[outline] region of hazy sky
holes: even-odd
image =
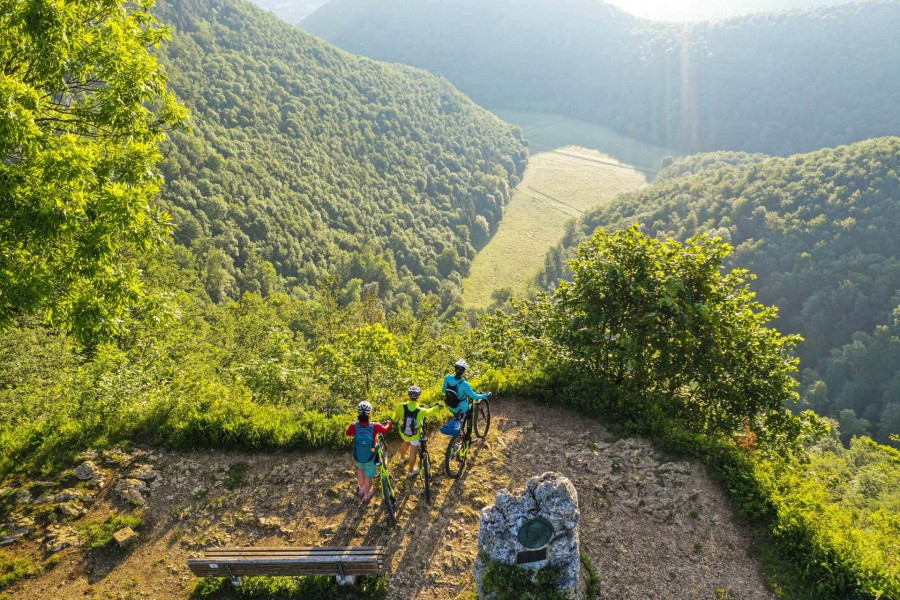
[[[852,0],[606,0],[609,2],[637,16],[648,19],[672,21],[686,21],[707,20],[756,12],[847,3]]]

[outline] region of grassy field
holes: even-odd
[[[561,239],[567,222],[593,207],[609,202],[620,194],[638,189],[654,176],[661,159],[672,152],[635,141],[598,126],[549,114],[512,111],[493,111],[503,118],[522,127],[533,152],[523,180],[517,188],[495,235],[476,257],[464,285],[464,298],[468,306],[483,307],[490,304],[493,291],[508,288],[518,293],[524,292],[543,264],[546,252]]]
[[[530,145],[532,154],[554,150],[568,146],[578,146],[595,150],[645,173],[650,179],[658,169],[663,158],[677,155],[675,151],[637,141],[595,124],[566,118],[555,114],[505,110],[491,110],[503,120],[521,127]]]

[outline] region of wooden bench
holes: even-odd
[[[371,547],[258,547],[210,548],[205,550],[202,557],[189,559],[187,563],[191,571],[198,576],[209,577],[228,577],[235,586],[239,586],[243,577],[260,576],[311,576],[316,575],[335,576],[340,584],[354,584],[357,576],[383,573],[383,546]]]

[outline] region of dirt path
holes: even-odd
[[[208,545],[384,545],[387,549],[392,599],[451,599],[473,591],[472,567],[476,552],[479,510],[492,503],[496,489],[521,487],[529,477],[552,469],[570,477],[578,490],[581,513],[580,543],[604,577],[603,600],[729,598],[745,600],[772,598],[746,549],[748,537],[722,493],[697,463],[672,463],[639,439],[616,440],[598,423],[567,410],[546,408],[528,401],[508,399],[494,403],[494,419],[488,440],[478,444],[460,481],[439,477],[434,505],[424,502],[420,479],[399,482],[400,526],[389,528],[377,500],[365,507],[354,495],[355,479],[348,452],[251,454],[232,452],[199,452],[184,454],[156,451],[143,458],[161,474],[150,488],[140,544],[121,559],[99,559],[77,547],[62,550],[59,563],[39,576],[25,580],[8,590],[12,598],[188,598],[197,581],[184,566],[186,559]],[[85,519],[93,519],[120,504],[109,494],[101,494]],[[20,541],[9,549],[40,558],[37,541]],[[431,455],[442,460],[447,437],[434,433]]]

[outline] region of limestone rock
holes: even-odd
[[[113,534],[113,538],[118,546],[122,548],[130,545],[136,541],[138,535],[131,527],[126,527],[121,529]]]
[[[132,468],[132,469],[128,475],[129,478],[148,482],[155,480],[158,476],[158,472],[153,469],[152,465],[141,463]]]
[[[75,531],[72,527],[55,524],[48,527],[46,536],[44,540],[44,546],[47,551],[51,553],[58,552],[67,547],[80,545],[80,539]]]
[[[7,536],[3,537],[0,541],[0,546],[5,546],[10,545],[18,541],[27,535],[30,531],[26,528],[18,528],[10,531]]]
[[[281,519],[277,517],[258,517],[258,523],[261,527],[275,529],[281,529],[283,525]]]
[[[146,500],[142,493],[149,491],[146,483],[140,480],[127,478],[120,480],[115,486],[115,490],[121,499],[132,504],[141,506],[146,504]]]
[[[518,540],[518,531],[526,521],[538,517],[544,518],[553,526],[554,535],[546,546],[547,560],[522,565],[536,570],[548,567],[559,569],[562,575],[560,586],[565,593],[574,594],[579,581],[580,559],[578,525],[580,519],[577,492],[573,484],[561,474],[549,472],[529,480],[524,491],[515,495],[504,489],[497,492],[494,506],[482,509],[478,542],[478,554],[475,564],[475,579],[481,597],[481,581],[491,561],[515,566],[519,551],[526,550]]]
[[[88,513],[87,509],[73,502],[65,502],[56,506],[56,510],[64,517],[76,518]]]
[[[80,480],[85,481],[97,479],[102,477],[102,473],[95,463],[89,460],[87,460],[74,469],[74,475]]]

